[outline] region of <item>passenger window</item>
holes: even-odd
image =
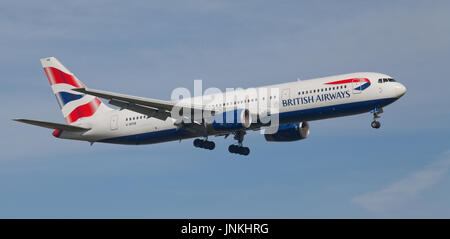
[[[385,78],[384,77],[383,82],[388,82],[388,80],[389,79]]]
[[[382,80],[383,79],[378,79],[378,83],[383,83]]]

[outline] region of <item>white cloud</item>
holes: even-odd
[[[409,201],[415,199],[416,197],[427,189],[436,184],[445,176],[450,166],[450,150],[445,152],[443,157],[432,163],[423,169],[412,173],[404,178],[390,184],[378,191],[366,193],[362,195],[357,196],[352,199],[352,202],[356,203],[368,210],[376,214],[383,216],[389,215],[394,210],[402,207]]]

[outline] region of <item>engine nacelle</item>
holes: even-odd
[[[309,134],[310,130],[309,129],[309,124],[306,122],[299,122],[299,123],[284,125],[280,125],[276,134],[266,134],[264,135],[266,140],[268,141],[277,142],[284,142],[295,141],[307,138]]]
[[[212,126],[214,129],[219,131],[224,130],[231,130],[249,128],[252,122],[252,117],[248,109],[237,109],[235,110],[227,111],[213,116]]]

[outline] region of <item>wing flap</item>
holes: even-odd
[[[105,91],[83,88],[74,88],[76,89],[71,89],[78,92],[95,96],[111,100],[113,99],[142,105],[158,109],[161,109],[171,111],[172,109],[175,105],[173,102],[155,99],[153,99],[128,95],[115,93]]]
[[[166,111],[167,110],[160,110],[153,108],[148,107],[134,104],[134,103],[123,102],[118,100],[112,99],[109,102],[110,104],[126,109],[152,117],[165,121],[168,117],[170,117],[171,113]]]
[[[51,129],[58,129],[68,131],[76,131],[76,132],[89,130],[89,128],[87,128],[76,126],[68,125],[64,124],[56,123],[41,121],[25,119],[14,119],[12,120],[16,121],[37,126],[43,127]]]
[[[172,117],[172,109],[175,107],[180,110],[191,110],[191,117],[196,111],[201,113],[205,111],[210,111],[210,115],[214,115],[214,112],[207,109],[205,109],[201,106],[185,105],[177,105],[175,102],[155,99],[139,97],[128,95],[121,94],[99,90],[83,88],[76,88],[71,90],[74,91],[99,97],[101,98],[108,99],[110,104],[126,109],[150,116],[158,119],[165,120],[169,117]]]

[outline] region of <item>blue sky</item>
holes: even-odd
[[[448,1],[285,1],[268,4],[257,1],[205,1],[184,2],[78,1],[20,1],[0,2],[0,70],[2,74],[0,125],[3,136],[0,142],[0,218],[11,218],[286,218],[409,218],[450,217],[450,139],[449,89],[450,61],[450,5]],[[193,148],[191,140],[144,146],[122,146],[59,140],[52,137],[49,130],[20,124],[9,119],[19,117],[59,122],[64,122],[39,61],[46,56],[55,56],[89,87],[153,98],[169,99],[172,89],[179,87],[193,88],[193,79],[202,79],[205,87],[249,87],[358,71],[382,72],[392,76],[407,87],[408,92],[402,99],[386,108],[381,118],[382,128],[378,130],[370,128],[371,114],[311,122],[311,136],[303,141],[288,143],[269,143],[257,132],[248,134],[244,143],[253,150],[249,157],[243,158],[226,152],[231,139],[215,138],[216,150],[208,151]]]

